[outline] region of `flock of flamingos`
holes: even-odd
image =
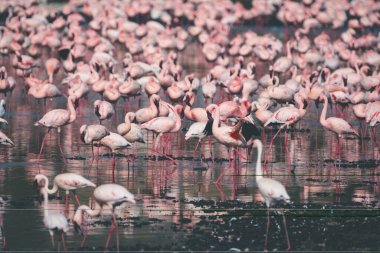
[[[377,146],[375,127],[380,123],[380,32],[380,2],[372,0],[341,0],[333,1],[313,0],[293,1],[271,0],[252,0],[248,7],[228,0],[212,1],[190,0],[158,1],[154,0],[132,1],[70,1],[60,10],[52,10],[36,1],[15,1],[2,1],[0,8],[0,51],[2,63],[9,62],[9,67],[0,67],[0,92],[5,95],[0,104],[0,122],[6,125],[6,102],[14,89],[25,89],[28,95],[45,100],[60,96],[67,96],[67,108],[48,111],[34,125],[46,129],[37,162],[43,159],[45,139],[52,129],[57,129],[59,150],[66,164],[59,137],[62,127],[75,123],[78,116],[77,109],[85,102],[88,95],[98,93],[100,98],[94,102],[93,111],[99,119],[99,124],[89,123],[80,127],[80,137],[84,144],[91,145],[93,158],[99,159],[93,147],[106,147],[111,150],[115,169],[115,152],[142,143],[147,143],[149,133],[153,132],[152,151],[175,165],[175,159],[169,154],[170,136],[180,131],[184,119],[193,121],[185,137],[199,139],[194,151],[195,159],[198,146],[211,138],[227,147],[230,167],[240,157],[245,149],[257,148],[256,180],[257,186],[268,208],[276,201],[290,202],[290,198],[283,184],[266,176],[261,164],[263,150],[271,149],[274,140],[282,130],[293,127],[306,116],[311,103],[323,103],[319,124],[339,140],[343,135],[367,136],[367,125],[372,129],[369,133],[372,142]],[[71,191],[78,206],[71,220],[76,228],[85,230],[83,216],[97,216],[105,209],[112,209],[112,223],[106,244],[106,250],[113,230],[118,241],[118,225],[115,213],[115,207],[136,203],[134,195],[121,185],[114,182],[97,186],[82,176],[74,173],[61,173],[54,178],[53,187],[49,189],[49,179],[41,173],[35,176],[35,185],[44,197],[46,209],[49,194],[55,194],[60,188],[66,192],[66,203]],[[190,43],[198,43],[203,50],[195,57],[205,57],[210,66],[205,76],[199,76],[195,73],[185,73],[184,66],[180,64],[181,53]],[[61,213],[45,215],[44,223],[51,233],[55,230],[65,233],[69,228],[68,219]],[[280,39],[270,33],[256,33],[249,27],[264,27],[272,22],[283,26],[285,39]],[[94,186],[94,206],[81,205],[75,190]],[[112,119],[117,110],[124,110],[125,120],[115,129],[108,129],[101,123]],[[150,105],[126,113],[125,100],[148,99]],[[263,128],[279,126],[268,147],[261,142]],[[345,115],[352,112],[364,124],[360,130],[345,119]],[[15,143],[0,131],[0,144],[12,147]],[[247,25],[249,29],[237,32],[233,29],[240,25]],[[115,106],[120,99],[124,100],[124,108]],[[327,111],[335,105],[335,115]],[[221,183],[223,172],[215,183]],[[44,75],[36,76],[42,70]]]

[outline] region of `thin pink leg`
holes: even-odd
[[[289,239],[287,227],[286,218],[284,214],[284,211],[282,211],[283,222],[284,226],[285,234],[287,242],[287,247],[288,245],[287,251],[290,251],[291,249],[291,244]]]
[[[79,208],[80,205],[80,202],[76,193],[74,193],[74,197],[76,202]]]
[[[269,150],[271,152],[274,140],[278,134],[279,134],[282,129],[282,127],[280,127],[276,134],[271,138]],[[265,157],[264,163],[264,167],[266,166],[267,160]]]
[[[268,242],[268,236],[270,224],[269,208],[267,208],[267,222],[266,231],[265,238],[264,251],[267,251],[268,247],[267,248]]]
[[[49,128],[47,132],[45,133],[42,143],[40,150],[40,152],[38,158],[38,163],[40,162],[40,158],[43,150],[44,144],[45,146],[46,139],[51,129]]]
[[[116,153],[112,152],[112,182],[115,183],[115,164],[116,166],[115,158],[115,154]]]
[[[58,146],[63,160],[66,165],[66,159],[65,159],[63,151],[61,146],[60,139],[60,130],[58,130]]]
[[[114,220],[112,218],[112,222],[111,227],[108,233],[107,239],[104,252],[106,252],[109,244],[112,233],[113,232],[115,228],[114,224]]]
[[[68,252],[67,251],[66,245],[64,237],[64,233],[65,232],[61,231],[61,238],[64,250],[64,252]]]

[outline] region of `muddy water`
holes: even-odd
[[[234,167],[228,166],[226,149],[212,140],[204,142],[194,163],[192,158],[196,140],[184,142],[184,134],[191,122],[184,121],[181,132],[170,137],[170,152],[176,160],[176,166],[150,152],[152,134],[145,135],[149,143],[136,145],[133,149],[117,153],[115,181],[128,188],[138,199],[137,204],[118,211],[120,234],[120,249],[125,250],[263,250],[268,218],[255,182],[255,149],[247,158],[243,150],[239,163]],[[269,151],[269,138],[276,131],[268,128],[263,136],[268,175],[282,182],[286,186],[293,203],[277,207],[285,211],[288,231],[293,250],[307,251],[314,250],[376,250],[380,246],[376,237],[380,223],[378,216],[379,186],[379,147],[367,136],[360,139],[348,137],[341,139],[339,146],[334,136],[320,127],[316,107],[312,104],[305,118],[297,127],[286,134],[282,133]],[[33,190],[33,178],[38,173],[42,173],[53,179],[55,175],[64,172],[73,172],[84,175],[97,184],[111,182],[112,161],[108,150],[100,149],[100,159],[92,159],[91,148],[82,144],[79,137],[79,129],[82,124],[98,123],[91,104],[100,97],[92,93],[81,102],[77,119],[74,123],[64,127],[61,134],[63,150],[67,159],[66,165],[59,154],[57,134],[54,130],[50,133],[40,165],[36,163],[45,129],[32,125],[48,110],[65,107],[65,98],[45,101],[38,101],[25,94],[22,79],[18,79],[18,86],[11,96],[7,97],[8,112],[6,118],[10,126],[3,131],[16,143],[14,148],[0,147],[0,193],[4,201],[0,206],[1,236],[7,250],[14,251],[64,250],[57,234],[53,246],[48,232],[43,223],[44,209],[37,194]],[[103,250],[110,225],[110,215],[106,212],[103,216],[88,220],[89,232],[86,240],[71,227],[65,238],[68,251],[85,250]],[[267,246],[268,250],[283,250],[287,248],[281,211],[271,212]],[[201,78],[211,65],[196,57],[200,49],[191,44],[180,57],[187,72],[195,71]],[[124,110],[133,111],[138,107],[148,105],[144,98],[139,106],[133,99],[124,104],[122,100],[116,105],[118,113],[112,120],[104,122],[113,132],[124,117]],[[61,197],[51,198],[48,207],[50,212],[64,211],[65,206],[62,192]],[[87,204],[91,195],[91,188],[78,191],[80,201]],[[353,116],[350,107],[344,115],[358,128],[360,124]],[[76,205],[70,202],[68,218],[72,218]],[[225,173],[222,182],[218,185],[213,184],[221,173]],[[40,78],[47,77],[42,70],[36,70],[35,75]],[[109,249],[116,250],[116,242],[113,236]],[[0,58],[1,65],[7,65],[9,58]],[[205,156],[205,162],[200,162],[200,152]],[[333,108],[328,110],[328,115],[336,114]],[[57,85],[64,74],[58,73]],[[9,65],[10,75],[15,75]],[[134,161],[132,154],[138,155]],[[201,98],[199,104],[203,105]]]

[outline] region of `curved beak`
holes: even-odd
[[[180,117],[182,120],[184,118],[185,114],[184,115],[184,110],[181,110]]]
[[[208,111],[207,110],[207,114],[208,120],[213,120],[212,114]]]
[[[186,95],[184,99],[185,106],[186,105],[191,107],[190,100],[190,99],[188,95]]]
[[[76,222],[74,220],[73,223],[75,232],[77,232],[77,233],[82,235],[84,234],[83,231],[83,227]]]
[[[80,138],[83,143],[85,143],[85,133],[84,132],[80,134]]]

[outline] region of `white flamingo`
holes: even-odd
[[[83,231],[81,226],[83,222],[83,214],[85,213],[91,217],[97,216],[101,213],[105,205],[112,209],[112,223],[107,239],[105,248],[107,249],[110,239],[111,234],[116,228],[117,248],[119,252],[119,246],[118,225],[116,219],[115,209],[123,204],[128,202],[134,204],[136,203],[135,199],[133,194],[129,192],[126,188],[120,185],[116,184],[104,184],[97,187],[94,191],[93,196],[95,201],[95,205],[93,209],[85,205],[79,206],[74,216],[73,221],[75,228]],[[87,234],[87,228],[86,231]]]

